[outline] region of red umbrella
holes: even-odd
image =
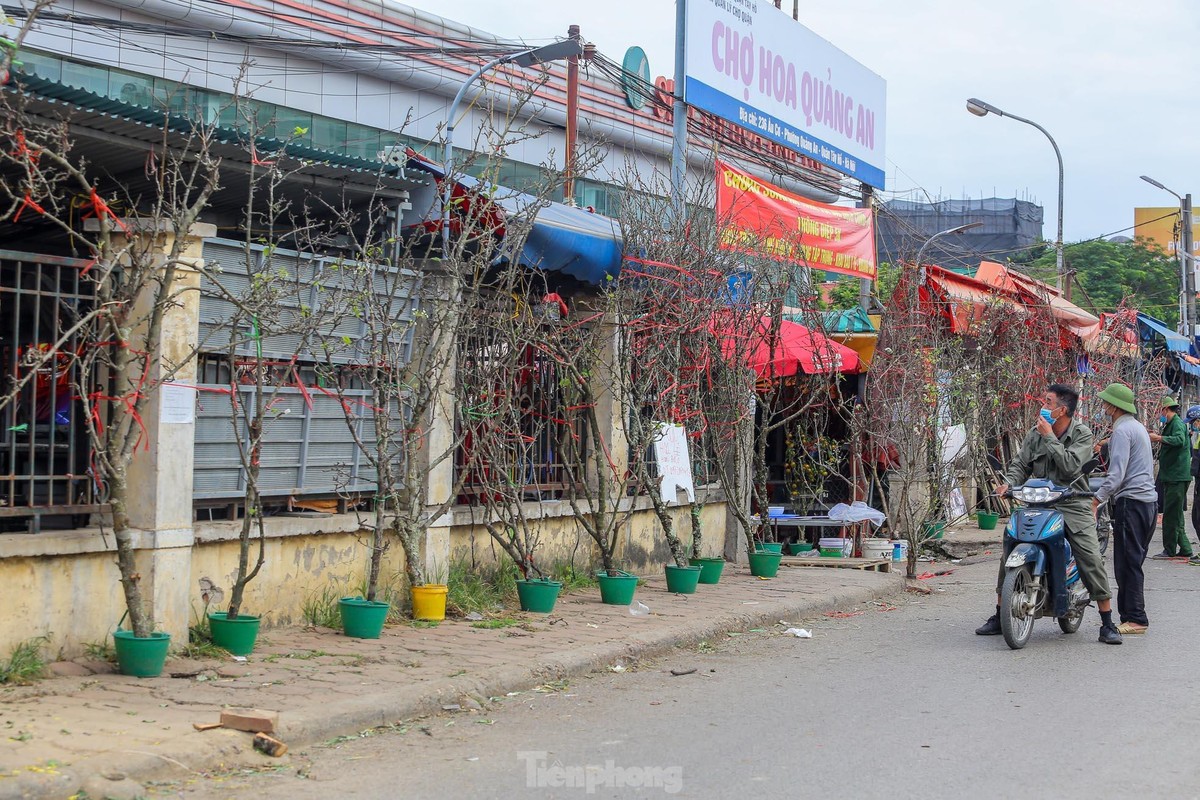
[[[789,377],[801,372],[808,374],[856,373],[860,371],[860,358],[854,350],[802,325],[785,320],[772,324],[770,317],[761,317],[749,330],[735,331],[728,320],[724,322],[725,328],[720,331],[723,352],[727,358],[744,356],[760,378]]]

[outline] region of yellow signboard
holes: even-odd
[[[1134,208],[1134,230],[1133,235],[1135,239],[1145,239],[1155,242],[1169,254],[1174,254],[1178,243],[1181,212],[1178,207]],[[1193,254],[1200,254],[1200,221],[1193,218]]]

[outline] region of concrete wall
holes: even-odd
[[[50,654],[70,658],[84,654],[87,645],[106,643],[125,609],[111,540],[96,528],[36,535],[14,534],[0,536],[0,602],[6,612],[0,616],[0,657],[19,642],[37,636],[48,636]],[[323,519],[278,517],[267,520],[266,561],[258,579],[247,588],[244,612],[263,615],[266,626],[304,624],[303,605],[327,591],[336,596],[360,593],[366,573],[368,549],[365,539],[357,535],[358,519],[347,513]],[[203,610],[199,580],[205,577],[228,595],[236,572],[239,522],[197,523],[188,538],[161,543],[153,531],[139,534],[140,561],[156,596],[168,595],[154,605],[152,613],[162,629],[184,608],[183,631],[176,636],[176,646],[185,642],[187,624],[196,620]],[[542,503],[543,517],[534,521],[542,539],[537,561],[545,567],[568,562],[585,569],[598,565],[597,549],[563,503]],[[623,527],[617,550],[617,565],[641,575],[658,573],[670,557],[655,516],[643,498],[629,523]],[[481,525],[469,525],[469,511],[460,508],[450,515],[455,525],[432,531],[426,548],[443,553],[434,565],[448,566],[450,559],[466,559],[486,568],[506,558]],[[703,511],[704,555],[719,555],[725,543],[725,502],[707,503]],[[402,552],[397,541],[385,556],[381,583],[390,585],[408,603]],[[689,507],[672,507],[676,528],[687,541],[692,536]],[[169,573],[153,574],[163,549],[173,553]]]
[[[627,524],[622,526],[615,555],[616,566],[635,573],[645,575],[658,572],[670,559],[670,552],[656,517],[647,500],[639,499],[634,513]],[[572,563],[581,567],[599,566],[599,554],[594,542],[567,508],[565,515],[552,513],[534,522],[541,545],[535,557],[540,566],[547,567],[557,563]],[[454,515],[455,524],[450,530],[450,558],[488,566],[508,557],[482,525],[456,524],[469,522],[469,513],[460,510]],[[703,555],[720,556],[725,540],[726,511],[724,501],[706,504],[702,515]],[[688,543],[692,535],[689,506],[676,506],[671,509],[675,531]],[[545,505],[556,506],[565,504],[554,503]]]
[[[258,578],[248,586],[243,605],[245,613],[261,615],[266,625],[304,624],[303,608],[306,601],[314,599],[327,590],[339,596],[359,595],[364,591],[369,554],[368,534],[358,535],[355,515],[339,515],[333,518],[319,519],[274,518],[267,521],[266,560]],[[227,600],[236,575],[240,522],[196,524],[196,545],[192,551],[188,596],[197,609],[201,608],[199,582],[204,577],[223,590]],[[399,587],[403,561],[402,551],[397,543],[385,553],[381,584],[391,583]],[[256,541],[251,551],[251,564],[258,555]]]
[[[102,643],[115,627],[125,608],[114,554],[103,550],[103,541],[99,531],[90,529],[37,535],[15,534],[0,538],[0,598],[4,613],[0,615],[0,658],[6,658],[13,646],[22,641],[38,636],[49,637],[51,655],[61,650],[68,656],[80,655],[88,643]]]

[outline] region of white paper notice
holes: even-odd
[[[654,443],[657,464],[662,483],[662,491],[667,501],[675,501],[678,489],[685,490],[689,502],[695,502],[695,493],[687,441],[686,432],[682,426],[669,424],[658,423],[658,436]]]
[[[163,384],[160,389],[160,424],[192,424],[195,420],[195,411],[197,390],[194,386],[178,384]]]

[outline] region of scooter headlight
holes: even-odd
[[[1025,503],[1032,504],[1044,504],[1055,501],[1062,497],[1063,492],[1059,491],[1053,491],[1046,487],[1019,488],[1013,492],[1015,498]]]

